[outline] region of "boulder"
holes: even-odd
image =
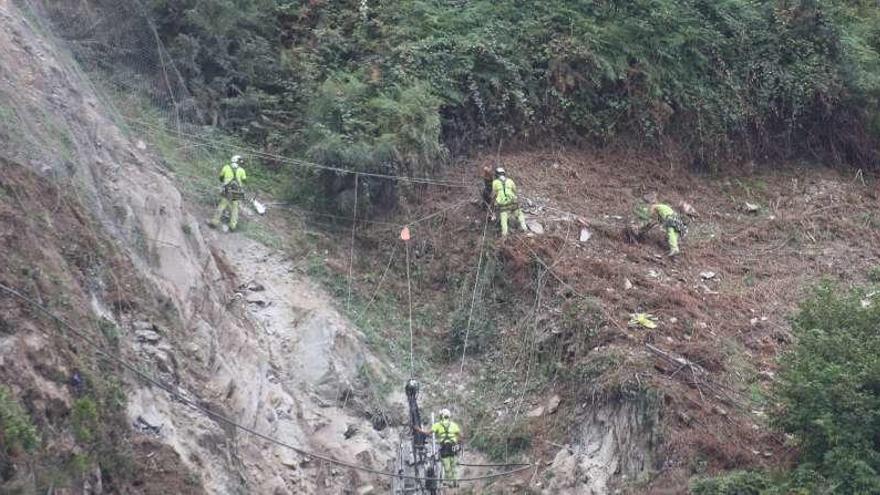
[[[541,235],[545,233],[544,228],[542,224],[534,220],[528,220],[527,223],[528,230],[538,235]]]

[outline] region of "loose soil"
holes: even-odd
[[[542,335],[559,331],[559,314],[570,300],[585,299],[598,306],[604,321],[590,349],[568,349],[560,365],[570,368],[601,353],[625,356],[609,381],[659,391],[663,437],[653,482],[634,491],[663,493],[684,490],[691,475],[727,470],[785,466],[796,454],[766,422],[772,405],[767,399],[780,356],[792,342],[788,319],[811,286],[826,278],[847,286],[866,282],[879,263],[877,197],[872,178],[820,166],[744,167],[736,173],[713,175],[693,173],[666,159],[626,152],[522,152],[472,159],[474,191],[428,189],[418,194],[426,199],[408,218],[453,208],[428,224],[413,226],[413,269],[420,274],[413,293],[418,305],[429,307],[449,298],[449,278],[474,272],[485,213],[478,203],[480,166],[501,161],[517,182],[528,221],[540,221],[546,234],[528,236],[515,230],[509,239],[500,239],[495,225],[490,226],[490,253],[501,259],[504,275],[513,285],[510,313],[524,318],[528,313],[518,309],[534,298],[536,273],[545,272],[547,297],[537,331]],[[640,242],[624,243],[623,232],[642,221],[637,210],[651,194],[676,207],[685,200],[694,210],[679,258],[667,259],[664,235],[656,228]],[[524,402],[535,405],[556,392],[567,398],[560,413],[566,420],[539,421],[533,428],[564,444],[578,420],[583,395],[605,385],[592,383],[573,388],[552,382]],[[364,274],[374,272],[388,257],[397,233],[362,225],[358,232],[358,245],[361,262],[354,286],[362,291],[372,290]],[[468,362],[469,380],[515,363],[503,349],[497,349]],[[443,346],[450,338],[448,326],[416,327],[417,336]],[[502,341],[529,337],[515,317],[497,328]],[[631,313],[646,312],[658,316],[658,328],[651,330],[627,326]],[[384,286],[402,298],[406,295],[405,275],[400,262]],[[539,459],[552,458],[557,448],[534,441],[532,454]],[[346,267],[347,250],[339,248],[334,266]],[[581,220],[593,235],[585,242],[579,242]],[[472,196],[472,203],[453,209],[458,202]],[[458,378],[457,366],[450,366],[447,373]],[[460,170],[446,180],[463,180]],[[750,212],[745,202],[758,205],[758,211]]]

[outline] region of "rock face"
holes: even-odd
[[[590,410],[576,427],[570,448],[559,450],[548,470],[553,476],[542,492],[547,495],[555,494],[576,495],[601,495],[613,493],[615,480],[634,480],[654,469],[654,458],[652,447],[655,443],[655,428],[658,420],[656,409],[648,400],[633,401],[617,399]]]
[[[132,264],[145,290],[129,296],[160,306],[168,322],[158,329],[135,305],[109,304],[100,284],[84,283],[94,299],[94,308],[127,307],[98,315],[130,333],[120,340],[120,354],[176,388],[177,393],[249,427],[293,445],[356,463],[355,454],[369,448],[381,468],[393,451],[352,401],[338,400],[358,393],[357,375],[367,367],[374,377],[384,373],[377,359],[367,351],[360,333],[330,305],[331,298],[303,277],[290,277],[293,267],[279,259],[264,263],[272,251],[238,235],[218,236],[203,229],[177,188],[178,182],[153,154],[146,138],[124,134],[76,64],[38,30],[16,3],[3,2],[0,12],[0,99],[11,114],[20,139],[5,140],[3,153],[44,177],[76,192],[96,220],[100,235],[109,239]],[[146,436],[174,449],[208,493],[318,493],[327,482],[326,493],[341,493],[346,486],[374,485],[379,493],[386,482],[342,469],[340,477],[323,478],[323,465],[308,465],[300,455],[244,435],[177,402],[165,392],[126,376],[127,410],[133,434]],[[249,304],[235,292],[243,285],[265,304]],[[353,424],[359,432],[347,440],[343,434]],[[259,267],[272,265],[277,272],[261,272]],[[92,482],[89,490],[100,493],[101,486]],[[13,346],[0,341],[0,349]]]

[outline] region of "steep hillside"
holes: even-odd
[[[68,47],[94,48],[92,63],[141,19],[108,16],[82,1],[69,17],[64,2],[0,2],[0,248],[0,491],[100,493],[379,493],[392,489],[386,473],[409,438],[401,389],[406,377],[420,380],[424,413],[449,406],[465,429],[465,476],[477,476],[522,462],[529,470],[463,487],[458,493],[685,493],[692,478],[734,469],[784,469],[798,456],[797,448],[769,424],[779,355],[793,342],[788,319],[806,289],[823,277],[851,286],[875,277],[879,258],[875,179],[860,169],[837,170],[813,163],[732,164],[719,174],[712,162],[653,148],[588,150],[494,147],[441,170],[439,103],[421,91],[379,87],[383,64],[374,65],[367,82],[352,74],[322,80],[310,125],[327,127],[321,118],[344,116],[309,152],[340,167],[359,162],[355,173],[278,155],[305,143],[269,138],[301,123],[282,104],[260,106],[227,86],[203,88],[172,90],[160,33],[170,37],[178,56],[188,38],[140,27],[135,45],[155,48],[162,70],[82,63]],[[242,153],[270,213],[263,218],[246,209],[240,231],[233,233],[203,229],[216,197],[215,167],[232,153]],[[501,163],[518,182],[531,231],[502,239],[479,201],[478,168]],[[645,219],[644,199],[653,195],[675,206],[685,201],[694,209],[681,257],[668,260],[656,229],[641,243],[628,243],[623,230]],[[587,114],[642,77],[636,63],[623,56],[616,70],[628,76],[596,82],[570,80]],[[447,82],[463,92],[445,131],[479,142],[491,134],[470,136],[491,123],[474,112],[482,86]],[[307,2],[299,24],[284,16],[285,26],[336,39],[322,27],[352,16],[338,5],[319,16],[323,2]],[[761,15],[792,22],[778,26],[780,37],[821,22],[812,8],[775,11],[767,7]],[[538,97],[526,107],[506,107],[512,96],[497,93],[494,124],[560,103]],[[875,92],[863,80],[864,92],[842,109],[828,109],[820,96],[807,106],[831,122],[844,119]],[[265,132],[262,150],[217,131],[221,120],[238,118],[241,134]],[[431,148],[388,165],[390,131],[416,149]],[[771,108],[774,124],[758,131],[763,150],[791,124]],[[366,10],[364,38],[398,14],[389,2],[374,17]],[[754,116],[744,111],[741,122],[716,121],[729,146]],[[869,137],[855,135],[840,153],[871,158]],[[91,33],[110,19],[120,21],[100,37],[60,41],[55,34]],[[631,313],[655,314],[656,329],[628,326]],[[424,2],[407,2],[407,15],[433,24]],[[696,109],[668,121],[671,130],[701,120]],[[630,114],[629,132],[637,134],[653,122]],[[375,171],[418,171],[420,178],[366,175]],[[810,143],[812,128],[798,127],[798,151]],[[618,111],[603,113],[597,133],[618,121]],[[840,129],[830,129],[822,143],[832,155]],[[543,124],[531,117],[498,135]],[[187,70],[225,67],[193,58]],[[278,122],[247,108],[277,109]],[[559,27],[553,10],[541,13],[550,29]],[[476,3],[461,11],[471,16],[492,5]],[[413,107],[434,115],[412,124]],[[547,129],[571,127],[572,112]],[[560,85],[576,69],[560,67]],[[535,75],[548,94],[557,86]],[[518,13],[515,2],[503,2],[508,15]],[[492,74],[479,80],[491,94]],[[372,110],[388,118],[374,126]],[[413,239],[401,242],[403,225]]]
[[[807,289],[826,277],[848,286],[866,282],[880,260],[875,189],[856,171],[837,171],[820,166],[794,165],[775,170],[745,169],[735,175],[701,175],[688,172],[673,160],[626,152],[521,152],[475,158],[470,167],[502,162],[519,182],[529,223],[539,223],[543,234],[516,233],[504,241],[490,224],[486,244],[480,242],[486,214],[477,203],[477,184],[468,205],[460,206],[461,192],[429,188],[421,214],[452,208],[427,224],[414,226],[413,292],[418,311],[417,347],[427,360],[443,367],[430,383],[463,409],[474,446],[501,459],[525,458],[553,463],[536,478],[547,493],[606,493],[613,485],[634,493],[677,493],[686,491],[690,477],[731,469],[783,467],[797,451],[767,424],[773,406],[767,393],[775,378],[778,356],[792,343],[788,320]],[[643,197],[655,193],[669,203],[688,202],[695,210],[680,259],[664,258],[664,237],[656,230],[642,244],[625,243],[624,230],[639,218]],[[373,291],[379,261],[393,256],[387,229],[364,227],[361,234],[361,290]],[[407,289],[402,263],[394,263],[382,286],[404,302]],[[657,330],[628,327],[629,314],[643,311],[658,316]],[[462,346],[465,332],[470,338],[466,354]],[[580,241],[582,225],[590,237]],[[458,373],[463,353],[465,373]]]
[[[332,308],[328,296],[305,278],[278,277],[290,269],[281,260],[272,265],[282,272],[262,273],[260,267],[272,252],[257,244],[233,244],[204,235],[175,186],[175,181],[147,146],[118,127],[111,109],[39,23],[6,1],[0,10],[0,98],[3,169],[0,234],[3,246],[0,380],[4,385],[2,406],[25,424],[33,424],[39,440],[10,444],[2,453],[2,491],[116,493],[250,492],[342,491],[343,487],[384,482],[320,462],[305,453],[241,433],[227,419],[300,448],[382,469],[390,458],[393,434],[374,416],[387,407],[360,382],[367,375],[381,382],[388,371],[361,343],[363,336]],[[11,428],[4,418],[5,435],[18,434]]]

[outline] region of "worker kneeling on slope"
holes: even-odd
[[[492,184],[492,196],[494,204],[499,213],[502,235],[505,238],[508,234],[508,221],[510,213],[513,212],[517,219],[522,230],[526,231],[527,229],[524,215],[518,203],[516,185],[514,181],[506,176],[505,168],[499,167],[495,169],[495,179]]]
[[[439,420],[433,424],[430,431],[418,430],[424,434],[433,434],[437,442],[440,446],[440,450],[439,454],[443,467],[444,474],[443,478],[453,486],[457,486],[457,457],[460,451],[461,434],[461,430],[458,424],[451,420],[451,414],[449,410],[444,408],[439,413]]]
[[[650,207],[650,222],[642,229],[645,233],[656,225],[660,224],[666,233],[669,251],[668,256],[673,257],[679,255],[679,240],[687,234],[687,227],[677,212],[668,205],[661,203],[653,203]]]
[[[239,212],[239,203],[244,197],[244,191],[243,187],[247,177],[245,170],[241,166],[242,156],[236,155],[231,158],[231,162],[223,166],[220,171],[219,178],[222,184],[220,202],[214,217],[208,224],[212,227],[216,227],[220,225],[223,215],[228,208],[229,211],[229,229],[234,231],[237,227]]]

